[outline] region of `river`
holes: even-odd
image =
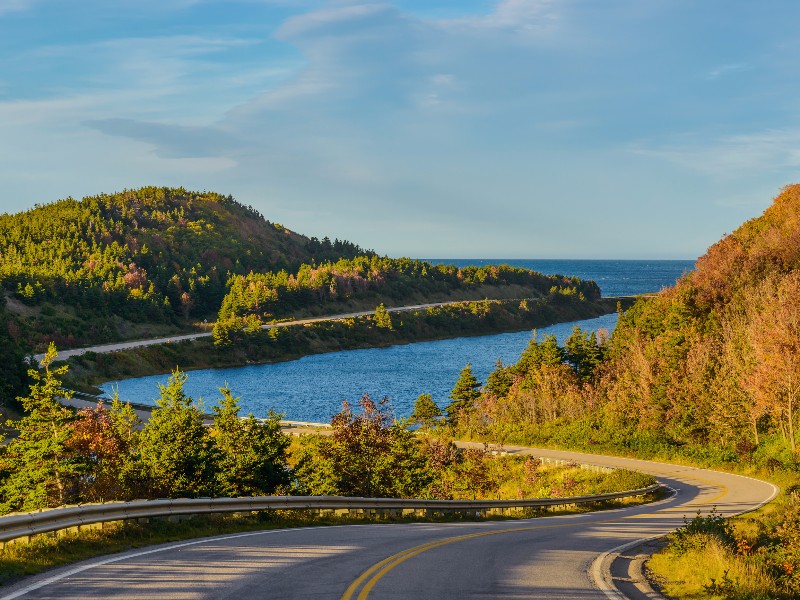
[[[375,399],[389,396],[397,416],[409,416],[420,393],[430,393],[441,407],[449,402],[448,395],[465,363],[470,362],[477,377],[483,382],[499,358],[506,364],[516,361],[531,339],[531,331],[520,332],[425,342],[374,349],[346,351],[310,356],[289,362],[224,369],[190,371],[185,389],[192,397],[201,399],[208,410],[221,397],[217,389],[227,383],[240,399],[244,410],[262,417],[270,408],[283,413],[288,420],[325,422],[340,409],[343,399],[353,402],[366,392]],[[605,295],[623,295],[653,292],[671,284],[693,264],[689,261],[494,261],[490,260],[462,261],[442,261],[461,265],[470,264],[510,263],[548,273],[558,273],[596,279]],[[168,376],[160,375],[105,383],[101,387],[106,394],[118,389],[122,399],[151,404],[158,395],[158,385],[166,382]],[[613,330],[618,315],[612,314],[598,318],[540,328],[538,335],[554,334],[562,344],[575,325],[590,331]]]

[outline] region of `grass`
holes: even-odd
[[[688,600],[720,600],[730,598],[774,598],[774,583],[762,566],[752,561],[740,560],[731,548],[721,543],[714,536],[698,534],[694,541],[696,545],[682,553],[669,546],[652,557],[648,563],[648,567],[662,591],[670,597]]]

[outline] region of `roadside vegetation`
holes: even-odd
[[[239,401],[228,388],[221,388],[219,401],[212,408],[213,424],[204,426],[204,408],[182,390],[187,375],[176,370],[166,385],[160,386],[160,395],[147,423],[141,423],[130,406],[114,398],[108,408],[103,404],[75,412],[60,405],[57,401],[67,366],[52,367],[57,353],[52,345],[39,371],[32,370],[30,394],[20,399],[26,415],[9,423],[18,434],[0,449],[0,512],[29,511],[78,503],[149,498],[270,495],[328,495],[454,499],[463,498],[529,498],[578,495],[619,490],[623,485],[647,486],[653,478],[621,472],[608,476],[571,466],[546,466],[532,458],[494,456],[486,449],[459,449],[452,442],[443,423],[427,425],[420,436],[410,429],[410,423],[396,420],[387,399],[377,402],[365,394],[354,407],[346,403],[333,419],[331,435],[306,435],[290,450],[290,438],[280,430],[279,415],[271,413],[264,419],[240,418]]]
[[[594,472],[574,464],[546,465],[534,457],[506,455],[488,447],[461,449],[448,437],[449,427],[435,410],[421,421],[423,398],[415,421],[396,421],[388,400],[374,401],[365,394],[354,407],[346,403],[332,421],[330,435],[304,435],[293,440],[279,429],[279,415],[241,418],[238,399],[225,387],[213,411],[213,424],[203,425],[203,408],[182,390],[186,375],[177,370],[161,389],[157,405],[146,423],[141,423],[130,406],[114,398],[110,404],[75,412],[57,403],[67,366],[55,367],[56,349],[52,345],[39,370],[32,370],[30,394],[20,399],[25,415],[9,424],[18,434],[0,449],[0,510],[4,513],[52,508],[69,504],[164,497],[276,495],[337,495],[447,499],[507,499],[569,497],[645,488],[656,481],[653,477],[630,471]],[[435,517],[372,517],[361,515],[314,515],[301,511],[267,511],[245,515],[203,516],[177,520],[170,518],[118,522],[79,531],[37,536],[28,542],[5,543],[0,550],[0,583],[89,557],[169,541],[226,533],[274,528],[381,521],[446,520],[464,517],[442,515]],[[578,512],[630,504],[629,500],[601,502],[573,509]],[[545,512],[532,510],[516,515],[530,517]]]

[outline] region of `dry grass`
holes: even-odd
[[[685,600],[712,600],[734,598],[774,598],[773,583],[761,567],[745,557],[738,556],[711,536],[697,536],[696,546],[681,554],[668,547],[653,556],[648,563],[648,567],[664,593],[670,597]]]

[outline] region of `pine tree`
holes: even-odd
[[[418,424],[425,430],[429,429],[438,423],[439,419],[442,415],[442,411],[433,400],[430,394],[422,393],[415,402],[414,410],[411,416],[411,423]]]
[[[374,316],[375,325],[380,328],[392,330],[393,329],[393,325],[390,313],[387,310],[382,302],[379,306],[377,306],[375,311]]]
[[[256,419],[251,413],[245,420],[239,417],[240,408],[238,399],[233,396],[231,390],[226,387],[219,389],[223,396],[218,405],[214,407],[214,424],[212,432],[215,444],[220,454],[219,458],[217,479],[220,493],[229,496],[263,495],[273,493],[276,488],[289,482],[286,458],[286,450],[290,443],[289,438],[280,429],[280,416],[272,411],[266,420]]]
[[[554,335],[547,335],[538,343],[536,330],[534,330],[529,344],[522,354],[516,366],[516,370],[518,374],[524,376],[532,372],[542,365],[555,366],[564,362],[564,352],[558,345],[557,340]]]
[[[513,373],[513,366],[504,366],[501,359],[498,358],[495,366],[495,370],[490,373],[487,379],[485,390],[497,398],[506,397],[513,383],[514,378]]]
[[[160,384],[161,397],[156,400],[157,408],[152,411],[151,416],[141,433],[140,456],[146,472],[153,482],[153,493],[166,495],[170,497],[208,495],[214,493],[217,456],[216,451],[203,424],[203,415],[194,400],[185,394],[183,387],[187,376],[176,368],[166,386]]]
[[[447,416],[447,422],[453,425],[457,425],[460,413],[469,411],[473,408],[475,400],[481,397],[479,390],[481,384],[474,375],[472,369],[471,364],[468,363],[461,372],[459,378],[450,394],[452,401],[445,409]]]
[[[565,343],[564,350],[564,354],[567,361],[573,368],[581,380],[588,381],[603,358],[603,353],[602,349],[598,343],[595,332],[589,333],[582,331],[579,326],[575,326],[572,333]]]
[[[57,356],[56,347],[52,342],[39,366],[43,371],[31,369],[29,375],[33,382],[28,396],[18,398],[27,414],[19,420],[7,422],[9,426],[18,430],[20,434],[6,446],[0,458],[0,470],[6,477],[0,489],[0,508],[5,512],[21,510],[26,511],[63,505],[69,500],[73,481],[80,471],[80,464],[72,458],[67,450],[67,444],[70,437],[70,425],[75,419],[72,412],[60,405],[57,398],[70,396],[61,387],[61,379],[67,372],[67,366],[50,369]]]

